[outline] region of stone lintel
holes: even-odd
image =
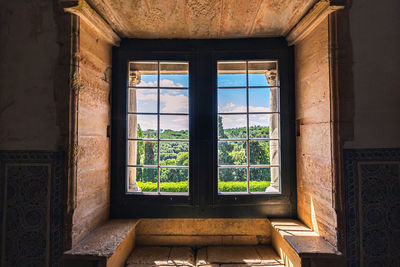
[[[62,5],[65,11],[76,15],[87,22],[89,25],[98,31],[105,41],[113,45],[118,46],[121,40],[119,36],[118,36],[107,22],[84,0],[66,0],[61,2]]]
[[[321,0],[314,5],[311,9],[297,24],[286,36],[286,40],[288,41],[289,45],[295,45],[306,37],[331,13],[344,8],[344,6],[341,2],[335,1],[325,0]]]

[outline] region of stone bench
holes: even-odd
[[[70,250],[64,253],[64,266],[69,267],[94,266],[115,267],[124,265],[127,258],[133,249],[135,244],[134,238],[135,236],[135,229],[139,221],[132,219],[118,219],[116,220],[110,220],[91,233],[74,247]]]
[[[272,219],[270,220],[272,231],[272,244],[275,249],[283,260],[286,266],[312,266],[327,266],[325,267],[334,266],[345,266],[344,259],[339,251],[311,229],[300,222],[301,221],[290,219]]]

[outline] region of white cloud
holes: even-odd
[[[161,81],[160,79],[160,86],[163,87],[183,87],[183,85],[179,83],[175,83],[174,81],[166,79],[162,79]]]
[[[233,128],[246,127],[247,121],[246,115],[223,115],[222,117],[222,121],[224,129],[231,128]]]
[[[232,103],[229,103],[223,106],[219,106],[219,112],[224,113],[232,113],[247,112],[247,110],[246,106],[242,105],[238,106]],[[261,106],[249,106],[249,111],[252,112],[268,112],[269,110],[269,108]]]
[[[179,83],[175,83],[174,81],[167,79],[164,79],[160,80],[160,86],[163,87],[183,87],[183,85]],[[142,80],[142,81],[138,84],[135,86],[142,87],[157,87],[157,81],[152,81],[146,82]]]
[[[244,115],[222,115],[222,121],[225,128],[231,128],[246,127],[247,123],[247,117],[244,113]],[[242,105],[238,106],[232,103],[228,103],[223,106],[219,106],[219,112],[224,113],[243,113],[247,112],[246,106]],[[268,125],[268,114],[256,115],[250,115],[250,119],[249,124],[250,126],[259,125]],[[268,112],[269,108],[261,106],[249,106],[249,112]]]
[[[155,90],[151,90],[145,89],[143,90],[136,90],[136,94],[137,100],[144,101],[152,100],[150,101],[156,101],[157,97],[157,91]]]
[[[161,111],[161,112],[168,113],[188,113],[188,96],[185,95],[177,90],[169,90],[167,91],[162,93],[160,97]]]
[[[162,90],[160,96],[160,104],[161,112],[166,113],[188,113],[188,100],[187,91],[177,90]],[[157,112],[157,91],[150,89],[138,89],[136,97],[137,105],[137,111],[142,112]]]
[[[160,95],[160,107],[162,113],[188,113],[188,103],[189,99],[187,95],[189,91],[183,90],[161,90]],[[150,89],[138,89],[136,97],[137,105],[137,110],[140,112],[157,112],[157,91]],[[188,117],[179,115],[175,116],[169,116],[165,115],[161,117],[160,126],[162,129],[181,130],[188,130]],[[138,115],[138,122],[143,130],[148,129],[157,129],[157,119],[156,115]]]
[[[148,81],[150,82],[146,82],[142,80],[141,81],[141,82],[135,86],[142,87],[157,87],[157,81],[152,81],[154,82]]]
[[[157,116],[155,115],[137,115],[137,125],[138,123],[143,131],[150,129],[155,130],[157,129]],[[136,115],[132,115],[130,116],[134,116]]]
[[[172,116],[166,115],[160,117],[160,129],[166,130],[167,129],[179,131],[180,130],[188,130],[189,127],[188,116]]]

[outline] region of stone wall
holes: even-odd
[[[107,219],[109,215],[110,183],[110,140],[107,136],[107,126],[110,125],[110,107],[109,96],[111,85],[111,45],[104,41],[94,29],[86,24],[81,18],[79,27],[80,37],[79,53],[78,108],[78,135],[76,193],[76,207],[74,211],[72,225],[72,245],[76,244],[90,232]]]
[[[338,225],[334,207],[332,176],[333,162],[331,155],[331,115],[330,104],[331,100],[330,91],[328,19],[325,19],[310,35],[298,43],[295,48],[296,120],[298,129],[296,141],[297,165],[297,187],[298,217],[308,226],[312,228],[336,247],[337,243],[336,229]]]

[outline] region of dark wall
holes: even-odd
[[[56,65],[58,61],[60,47],[57,41],[57,28],[52,1],[41,1],[18,0],[14,1],[2,1],[0,12],[0,20],[1,24],[0,33],[0,119],[0,149],[37,150],[56,150],[61,135],[57,120],[55,92]]]
[[[386,0],[381,3],[373,0],[353,0],[349,14],[351,39],[353,50],[352,68],[353,74],[354,102],[354,139],[345,143],[345,148],[381,148],[400,147],[400,107],[399,103],[400,97],[400,53],[399,49],[400,43],[400,15],[400,0]]]
[[[352,46],[352,57],[346,64],[353,77],[341,89],[344,95],[349,96],[354,95],[351,102],[348,97],[342,111],[352,111],[353,133],[346,136],[343,153],[344,167],[346,226],[346,253],[349,266],[400,266],[400,246],[398,241],[400,236],[400,172],[400,74],[400,30],[400,2],[396,0],[388,0],[380,2],[369,0],[352,0],[349,12],[349,35],[347,53]]]
[[[63,15],[60,8],[56,5],[57,1],[23,0],[14,1],[1,1],[0,18],[0,167],[0,266],[57,266],[63,250],[65,159],[65,146],[67,142],[68,116],[69,41],[69,16]]]

